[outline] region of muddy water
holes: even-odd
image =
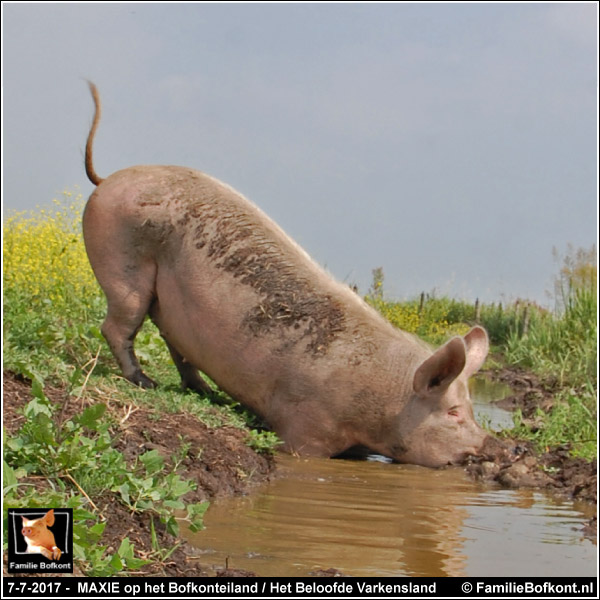
[[[246,569],[263,576],[306,576],[318,569],[336,568],[348,575],[361,576],[596,576],[596,547],[578,533],[586,518],[592,515],[589,507],[560,501],[539,492],[506,490],[473,482],[458,467],[439,470],[387,463],[377,457],[366,461],[303,459],[281,455],[277,478],[246,497],[215,501],[205,516],[205,530],[187,536],[202,563],[223,569],[227,558],[230,567]],[[498,397],[499,389],[484,393],[485,384],[476,383],[472,393],[476,399],[476,412],[490,420],[493,428],[511,423],[510,416],[487,406],[490,395]]]
[[[469,391],[473,402],[475,415],[478,422],[482,424],[486,424],[494,431],[512,428],[513,424],[512,416],[510,412],[496,406],[493,402],[504,398],[510,394],[511,390],[510,386],[502,383],[494,382],[484,377],[473,377],[469,382]]]

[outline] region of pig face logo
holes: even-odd
[[[7,553],[8,563],[7,567],[8,573],[73,573],[73,508],[22,508],[8,508],[7,520],[8,527],[7,538],[8,544]]]
[[[62,553],[56,544],[54,534],[48,528],[53,526],[55,521],[54,511],[51,509],[41,518],[31,520],[22,515],[22,528],[21,532],[27,544],[27,553],[38,553],[51,560],[59,560]]]

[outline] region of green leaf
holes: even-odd
[[[118,572],[123,570],[123,563],[121,559],[118,554],[114,554],[111,559],[109,563],[109,564],[114,570]]]
[[[146,474],[149,475],[156,473],[162,470],[164,466],[164,461],[163,457],[159,454],[158,450],[152,450],[145,453],[138,458],[144,465],[146,470]]]
[[[207,501],[200,503],[194,503],[187,506],[188,519],[190,523],[189,526],[190,531],[194,532],[198,532],[204,528],[203,518],[206,512],[210,505],[211,504]]]
[[[37,389],[43,389],[43,378],[38,371],[33,368],[33,366],[25,364],[19,361],[16,365],[17,371],[32,381],[32,388],[35,383]]]
[[[182,501],[178,500],[164,500],[163,504],[164,506],[173,510],[182,510],[185,508],[185,504]]]
[[[134,546],[126,536],[122,541],[120,546],[118,552],[119,557],[124,560],[126,565],[128,569],[137,569],[144,565],[149,563],[150,561],[143,559],[136,558],[134,555]]]
[[[26,447],[26,443],[21,436],[11,438],[5,441],[5,446],[14,452],[18,452]]]
[[[199,531],[203,530],[205,526],[204,527],[203,519],[197,519],[199,520],[191,521],[189,524],[188,529],[193,533],[199,532]]]
[[[173,498],[178,498],[193,490],[191,482],[182,479],[177,475],[173,473],[169,475],[166,479],[166,483],[169,491],[169,495]]]
[[[39,414],[44,414],[51,418],[52,412],[49,401],[43,396],[42,398],[36,397],[31,400],[24,408],[24,416],[28,419],[32,418]]]
[[[17,477],[15,471],[3,460],[3,485],[4,489],[17,485],[18,483]]]
[[[69,382],[72,388],[73,387],[74,387],[81,381],[82,377],[82,373],[81,369],[77,368],[76,367],[74,371],[69,378]]]
[[[88,331],[90,335],[104,343],[104,338],[99,327],[95,326],[91,326]]]
[[[130,541],[128,537],[125,537],[121,542],[118,552],[119,556],[123,558],[128,558],[133,557],[133,546]]]
[[[74,541],[73,544],[73,553],[75,558],[81,561],[85,560],[86,558],[86,553],[85,548],[81,545]]]
[[[44,393],[44,389],[43,382],[39,379],[34,379],[32,382],[32,386],[31,390],[34,397],[42,401],[49,402]]]
[[[151,520],[150,524],[151,530],[151,542],[152,548],[156,551],[158,551],[160,547],[154,524],[154,519],[151,514]]]
[[[88,529],[89,532],[91,537],[95,540],[99,540],[102,535],[106,526],[106,523],[100,522],[97,523]]]
[[[167,561],[172,554],[183,544],[181,543],[177,543],[170,549],[165,553],[163,554],[161,558],[163,562]]]
[[[55,444],[55,439],[54,424],[46,413],[39,413],[34,417],[31,428],[31,434],[34,441],[38,443],[50,446]]]
[[[98,420],[105,414],[107,407],[105,404],[96,404],[86,408],[83,413],[76,418],[76,421],[83,426],[94,431],[98,429]]]
[[[210,502],[206,501],[199,503],[192,503],[187,506],[188,515],[195,518],[204,516],[210,505]]]
[[[123,499],[127,505],[130,505],[130,487],[128,483],[125,483],[120,486],[117,489]]]
[[[174,517],[170,517],[166,520],[165,524],[167,532],[176,537],[178,536],[179,532],[179,526],[176,519]]]

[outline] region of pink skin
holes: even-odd
[[[56,545],[54,535],[48,528],[54,524],[55,519],[53,510],[49,510],[42,518],[31,520],[22,517],[23,526],[21,532],[27,544],[27,552],[34,554],[41,554],[47,558],[53,560],[59,560],[62,553]]]
[[[150,315],[167,343],[184,385],[206,395],[211,389],[197,372],[203,371],[224,391],[263,417],[281,437],[288,451],[303,455],[334,456],[356,445],[366,446],[396,460],[433,467],[459,462],[469,454],[476,454],[489,436],[475,423],[466,380],[480,368],[488,352],[487,333],[476,326],[466,336],[454,338],[435,352],[414,337],[393,327],[346,286],[335,281],[257,207],[228,186],[200,172],[180,167],[140,166],[122,170],[101,181],[91,166],[91,144],[97,119],[88,139],[86,162],[88,174],[97,187],[88,202],[83,220],[84,237],[90,263],[107,298],[108,310],[102,331],[126,378],[143,388],[156,385],[142,370],[133,350],[134,338],[146,315]]]

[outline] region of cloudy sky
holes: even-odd
[[[90,4],[3,4],[3,211],[47,204],[63,190],[79,188],[86,197],[93,189],[83,171],[83,150],[93,107],[84,78],[95,81],[103,99],[103,117],[95,145],[95,168],[102,177],[132,164],[179,164],[201,169],[234,186],[269,214],[319,262],[339,278],[367,290],[373,267],[384,267],[386,294],[397,299],[433,291],[472,300],[505,301],[523,297],[549,304],[545,294],[556,271],[552,248],[589,247],[597,240],[597,3],[563,4]]]

